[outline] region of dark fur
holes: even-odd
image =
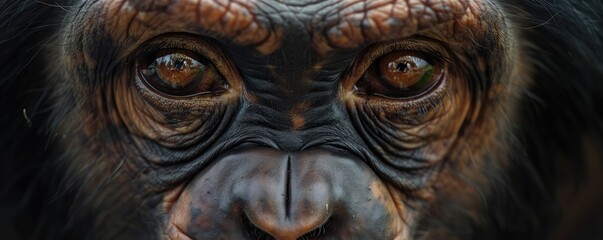
[[[532,70],[536,81],[522,93],[521,121],[516,124],[514,134],[521,148],[515,150],[512,163],[515,168],[506,176],[501,176],[493,198],[488,201],[490,210],[485,214],[485,221],[478,223],[473,233],[481,237],[508,239],[514,238],[535,239],[553,237],[566,227],[570,234],[582,233],[587,240],[601,230],[603,207],[593,206],[592,213],[577,220],[586,223],[573,227],[564,218],[574,209],[563,209],[563,203],[557,197],[560,186],[579,186],[588,181],[586,157],[593,157],[602,160],[603,152],[603,19],[603,2],[599,0],[572,1],[568,0],[505,0],[501,4],[512,17],[513,24],[522,38],[523,49],[535,66]],[[0,4],[0,119],[0,164],[0,229],[5,239],[79,239],[86,235],[95,214],[72,203],[78,193],[77,179],[63,176],[64,170],[54,146],[56,137],[48,127],[53,125],[49,121],[62,107],[54,105],[48,97],[53,89],[45,79],[52,70],[53,55],[51,49],[59,47],[53,40],[54,34],[60,30],[62,18],[66,12],[75,9],[67,1],[3,0]],[[585,143],[599,151],[594,155],[585,153]]]

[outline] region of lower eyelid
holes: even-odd
[[[375,96],[360,96],[354,101],[363,101],[366,106],[373,109],[378,108],[385,112],[391,112],[399,114],[401,118],[425,118],[429,113],[445,111],[444,104],[445,100],[450,93],[447,84],[446,79],[442,79],[440,83],[435,86],[433,90],[428,94],[415,99],[401,100]]]
[[[381,81],[379,80],[370,80],[368,76],[366,76],[367,73],[359,80],[354,84],[353,92],[357,94],[361,93],[362,97],[374,96],[373,98],[381,99],[385,102],[390,101],[394,103],[407,102],[412,103],[417,101],[415,100],[420,100],[433,94],[438,90],[442,88],[447,80],[446,71],[442,70],[438,75],[438,79],[433,81],[435,82],[421,93],[415,96],[405,97],[393,97],[382,95],[378,93],[362,92],[363,89],[358,88],[358,83],[362,83],[362,81]]]

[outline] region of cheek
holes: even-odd
[[[467,119],[468,113],[472,103],[469,97],[469,90],[465,80],[450,73],[444,81],[429,95],[416,99],[406,100],[402,99],[398,100],[384,99],[372,96],[357,96],[344,99],[352,119],[361,136],[373,150],[393,165],[410,167],[410,162],[404,163],[404,158],[416,160],[423,163],[423,167],[435,165],[445,158],[453,144],[456,140],[463,124]]]
[[[184,147],[194,144],[195,138],[201,138],[205,135],[212,133],[212,127],[219,124],[209,124],[220,118],[220,114],[226,111],[229,106],[225,101],[218,101],[215,103],[208,101],[203,101],[187,103],[183,103],[162,97],[160,95],[150,91],[137,79],[132,79],[127,76],[124,76],[116,80],[111,91],[109,98],[115,99],[114,103],[120,115],[114,116],[113,121],[122,122],[132,134],[149,139],[169,147]]]
[[[164,97],[152,91],[138,79],[131,77],[125,72],[110,85],[111,90],[105,93],[105,100],[107,105],[114,110],[110,115],[111,122],[123,127],[130,141],[123,141],[123,147],[138,152],[145,161],[155,164],[177,163],[198,155],[215,141],[228,124],[238,106],[238,97],[235,91],[227,92],[219,96],[202,96],[192,99],[172,99]]]

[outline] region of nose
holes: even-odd
[[[284,154],[275,164],[275,172],[264,168],[266,174],[254,175],[244,184],[240,184],[235,193],[244,196],[244,215],[249,221],[246,227],[252,238],[261,238],[268,235],[278,239],[295,240],[305,235],[314,236],[319,235],[326,226],[332,213],[328,208],[333,196],[331,192],[332,186],[327,182],[321,180],[317,174],[302,168],[298,159],[290,154]]]
[[[195,239],[273,239],[284,240],[307,239],[392,239],[399,232],[397,210],[390,196],[382,193],[387,192],[384,185],[368,166],[358,159],[348,156],[339,155],[323,150],[315,150],[293,153],[288,153],[266,148],[258,148],[233,152],[215,161],[214,165],[208,167],[196,177],[182,193],[170,212],[169,223],[180,235]]]

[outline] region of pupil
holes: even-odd
[[[395,61],[393,62],[389,62],[388,67],[389,71],[393,73],[399,72],[404,73],[408,72],[409,71],[410,65],[408,62],[405,61],[401,62]]]
[[[175,60],[173,64],[176,69],[181,69],[184,65],[185,64],[183,60],[182,59],[178,59],[176,60]]]
[[[403,63],[398,63],[396,67],[397,70],[401,72],[407,72],[409,68],[409,64],[406,62],[401,62]]]

